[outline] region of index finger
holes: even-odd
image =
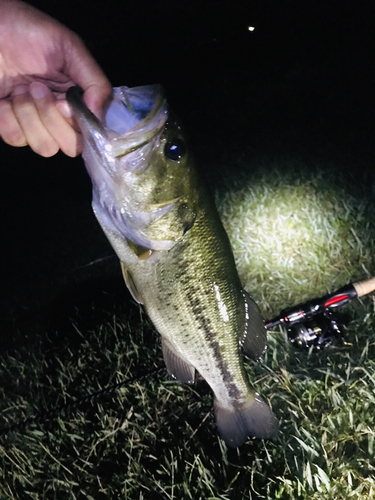
[[[57,143],[60,149],[67,155],[71,157],[77,156],[82,151],[82,139],[80,134],[76,132],[70,123],[62,115],[59,111],[53,98],[52,94],[46,85],[38,82],[33,82],[30,86],[30,93],[33,98],[41,121],[48,132],[54,139]]]

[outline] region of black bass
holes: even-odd
[[[275,437],[278,423],[268,406],[252,388],[244,369],[241,348],[252,358],[258,358],[266,349],[266,331],[258,308],[241,286],[228,238],[221,223],[211,196],[199,175],[179,124],[170,112],[160,87],[154,85],[134,88],[120,87],[114,89],[114,97],[103,124],[84,106],[81,89],[74,87],[68,91],[67,97],[84,138],[84,160],[93,184],[93,209],[102,228],[120,259],[125,282],[135,300],[142,304],[161,336],[164,361],[170,375],[179,382],[194,383],[196,370],[206,380],[214,392],[216,421],[220,435],[229,447],[238,447],[251,436],[262,438]]]

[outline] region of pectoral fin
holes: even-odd
[[[121,266],[122,272],[124,279],[126,285],[134,300],[139,303],[143,305],[143,301],[137,289],[130,272],[127,269],[123,263],[121,261]]]
[[[179,382],[184,383],[193,384],[195,379],[195,368],[189,363],[184,360],[178,355],[170,342],[163,337],[162,338],[162,348],[164,361],[166,365],[167,370],[170,375]]]
[[[265,352],[267,345],[267,333],[262,316],[258,307],[246,291],[242,291],[245,299],[245,306],[246,314],[245,329],[244,336],[241,345],[248,356],[253,359],[257,359]]]
[[[146,260],[151,256],[154,251],[151,249],[137,244],[128,239],[127,238],[127,242],[129,247],[137,257],[141,260]]]

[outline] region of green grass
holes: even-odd
[[[212,410],[212,394],[203,380],[192,387],[175,384],[163,375],[137,383],[84,407],[73,413],[8,435],[0,439],[0,499],[203,499],[371,499],[375,498],[374,422],[375,408],[375,305],[373,297],[366,297],[345,307],[352,319],[346,333],[347,345],[328,348],[320,353],[296,351],[278,328],[270,332],[268,350],[260,363],[247,362],[248,373],[258,392],[268,400],[281,423],[279,437],[274,441],[251,440],[238,450],[227,450],[217,436]],[[243,173],[217,189],[217,204],[232,243],[241,278],[260,306],[265,317],[270,318],[283,308],[336,289],[346,283],[374,275],[375,213],[371,178],[330,167],[306,166],[302,160],[284,158],[268,161],[264,158],[242,169]],[[145,315],[125,297],[121,313],[109,310],[87,331],[78,311],[71,315],[70,328],[40,331],[30,343],[2,356],[0,362],[0,415],[3,426],[52,406],[69,403],[76,397],[149,370],[162,363],[159,340]]]
[[[364,178],[356,181],[355,176],[333,169],[314,168],[312,172],[302,162],[292,158],[278,160],[276,164],[265,164],[263,169],[259,167],[251,176],[241,175],[232,182],[229,190],[219,194],[217,200],[224,224],[232,242],[238,268],[243,282],[262,307],[266,316],[275,315],[288,302],[293,305],[296,299],[305,300],[313,293],[321,295],[353,280],[372,276],[367,266],[373,264],[375,225],[372,186],[368,186]]]

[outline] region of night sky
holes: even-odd
[[[370,1],[307,1],[303,0],[243,1],[215,1],[183,0],[105,2],[80,0],[59,2],[50,1],[30,2],[66,24],[83,38],[114,86],[163,83],[171,105],[183,121],[197,155],[213,187],[220,176],[220,169],[231,167],[233,176],[252,155],[295,154],[312,161],[343,161],[348,166],[359,161],[369,169],[374,168],[373,138],[375,129],[374,112],[374,4]],[[127,294],[120,275],[118,262],[91,212],[91,185],[80,158],[71,159],[61,154],[49,159],[41,158],[27,148],[15,149],[0,143],[1,178],[1,287],[0,338],[3,350],[13,345],[13,339],[31,338],[35,329],[44,326],[66,301],[70,306],[62,314],[71,315],[75,306],[83,308],[84,304],[101,303],[103,307]]]

